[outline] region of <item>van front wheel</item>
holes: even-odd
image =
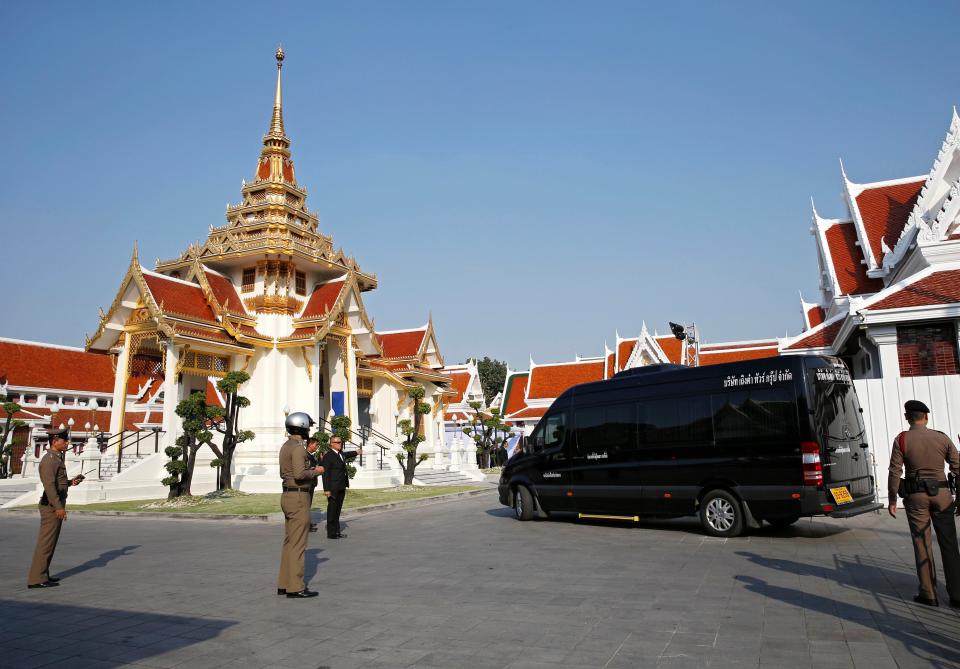
[[[518,486],[515,491],[514,496],[514,509],[516,520],[527,521],[532,520],[534,513],[534,504],[532,495],[528,489],[524,486]]]
[[[735,537],[741,534],[744,526],[744,514],[740,502],[729,492],[719,489],[708,492],[703,498],[700,505],[699,514],[701,523],[708,534],[718,537]]]

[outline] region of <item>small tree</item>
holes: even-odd
[[[482,406],[481,402],[471,402],[470,406],[474,413],[469,427],[463,429],[464,433],[472,438],[476,446],[476,452],[482,468],[490,468],[490,457],[493,451],[514,434],[508,425],[503,422],[499,409],[492,409],[487,416],[481,410]]]
[[[240,430],[238,426],[239,410],[250,405],[250,399],[238,394],[239,386],[248,381],[250,377],[246,372],[236,371],[228,373],[217,382],[217,387],[225,398],[225,407],[209,407],[215,417],[211,424],[211,428],[222,435],[222,445],[218,448],[211,440],[209,444],[217,458],[210,462],[211,467],[220,467],[218,490],[232,489],[232,463],[235,451],[238,445],[255,437],[255,432]]]
[[[404,437],[402,445],[403,453],[397,453],[396,456],[404,473],[404,484],[410,486],[413,482],[416,467],[429,458],[428,454],[417,454],[418,445],[426,439],[421,430],[423,416],[430,413],[432,409],[430,404],[422,401],[426,393],[422,386],[416,386],[409,389],[407,394],[412,403],[413,420],[405,419],[399,421],[398,425]]]
[[[21,411],[21,406],[15,402],[7,401],[6,395],[0,395],[0,400],[2,408],[6,416],[0,434],[0,479],[5,478],[10,478],[13,474],[13,466],[11,461],[13,448],[13,433],[16,428],[25,425],[24,421],[14,418],[15,414]]]
[[[485,402],[488,406],[494,398],[504,387],[507,366],[505,362],[491,358],[487,356],[482,359],[478,359],[476,364]]]
[[[207,406],[204,392],[194,392],[186,399],[177,404],[176,414],[182,418],[183,434],[177,438],[175,446],[167,447],[164,451],[170,459],[164,467],[170,475],[162,480],[163,485],[169,486],[168,499],[191,495],[191,485],[197,453],[202,446],[211,443],[213,434],[208,427],[223,414],[221,408]]]

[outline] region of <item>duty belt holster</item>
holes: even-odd
[[[918,473],[901,480],[901,486],[900,496],[905,497],[908,495],[924,492],[929,496],[933,497],[939,494],[941,482],[931,479],[920,479]]]

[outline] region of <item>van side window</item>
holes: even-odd
[[[795,438],[798,434],[798,423],[796,399],[793,388],[789,386],[780,386],[736,391],[712,396],[714,416],[714,428],[717,441],[738,441],[754,439],[787,438]]]
[[[712,443],[713,437],[712,417],[709,396],[693,396],[668,399],[643,401],[640,406],[640,441],[642,445],[652,446],[671,445],[688,445]]]
[[[566,427],[565,422],[565,413],[559,413],[547,417],[545,422],[542,440],[543,448],[550,448],[560,445],[563,441]]]
[[[574,414],[577,449],[581,455],[604,452],[612,455],[618,452],[634,450],[637,445],[637,405],[630,403],[577,409]]]

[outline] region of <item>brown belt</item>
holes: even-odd
[[[309,488],[305,488],[293,487],[283,486],[283,492],[309,492],[312,490]]]

